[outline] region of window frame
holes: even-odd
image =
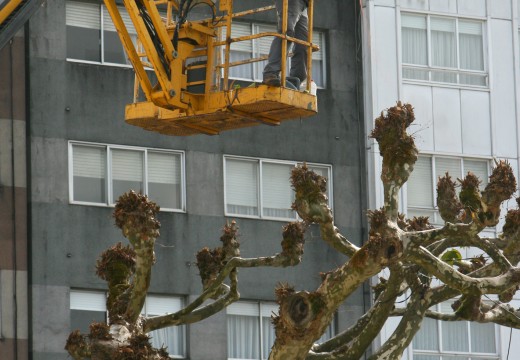
[[[180,196],[181,206],[179,209],[163,207],[159,204],[160,211],[171,212],[186,213],[186,180],[185,151],[143,147],[109,144],[70,140],[68,144],[68,168],[69,204],[80,205],[104,207],[115,207],[115,203],[112,203],[113,191],[112,164],[112,150],[118,150],[137,151],[143,153],[143,193],[148,195],[149,178],[148,171],[148,153],[163,153],[180,156]],[[104,148],[105,152],[105,187],[106,199],[105,203],[74,200],[74,146],[79,146],[99,148]]]
[[[473,360],[485,359],[486,360],[492,359],[493,360],[500,360],[500,335],[499,328],[496,324],[492,323],[493,327],[495,352],[493,353],[472,352],[471,329],[472,324],[480,325],[479,323],[468,321],[457,321],[457,323],[463,323],[466,327],[466,333],[468,337],[467,341],[468,351],[466,352],[462,351],[448,350],[443,350],[443,325],[447,321],[436,320],[432,320],[436,322],[436,329],[438,340],[438,350],[428,350],[416,349],[411,343],[411,359],[416,355],[437,356],[442,359],[444,357],[464,357]],[[437,304],[433,307],[435,311],[442,312],[442,304]]]
[[[452,16],[441,13],[405,10],[399,13],[399,42],[400,76],[403,83],[420,84],[426,84],[445,87],[466,88],[478,90],[489,90],[490,86],[489,53],[488,39],[489,27],[486,17],[456,16]],[[455,29],[454,33],[456,50],[456,67],[435,66],[432,63],[431,17],[439,19],[447,19],[455,21]],[[403,59],[403,29],[402,20],[405,15],[418,16],[426,17],[426,56],[427,64],[423,65],[410,63],[405,63]],[[482,52],[483,70],[471,70],[461,68],[460,38],[459,21],[476,22],[480,23],[482,31]],[[484,85],[466,84],[461,82],[460,75],[472,75],[483,76],[486,84]],[[405,69],[416,70],[421,70],[427,73],[428,80],[421,79],[405,78],[403,74]],[[457,81],[455,82],[432,80],[432,72],[437,72],[444,74],[455,74]]]
[[[108,321],[108,312],[106,308],[106,303],[107,293],[104,291],[71,288],[69,292],[69,311],[75,310],[86,311],[104,312],[106,321]],[[76,305],[73,309],[73,296],[81,296],[81,294],[88,294],[89,296],[104,297],[103,309],[99,308],[95,309],[77,307]],[[151,298],[159,298],[168,299],[174,302],[179,302],[181,310],[184,305],[184,301],[183,297],[177,296],[166,295],[148,294],[147,296],[141,313],[146,316],[147,302]],[[188,359],[186,346],[187,346],[186,325],[177,326],[182,333],[182,345],[183,355],[174,355],[170,354],[169,357],[173,359]],[[71,312],[69,316],[69,322],[72,314]],[[71,331],[76,329],[70,329]]]
[[[262,170],[263,164],[274,164],[287,165],[293,167],[304,163],[300,161],[296,161],[273,159],[252,157],[232,155],[224,155],[223,158],[224,194],[224,212],[225,216],[230,217],[257,219],[263,220],[286,221],[294,221],[299,219],[298,213],[294,218],[288,218],[264,215],[263,204],[263,197]],[[258,215],[254,215],[238,214],[229,212],[227,208],[227,200],[228,196],[227,191],[227,165],[226,163],[228,159],[232,160],[256,162],[258,166],[257,177],[257,193]],[[331,164],[313,163],[305,163],[310,167],[314,167],[327,169],[328,174],[327,185],[327,194],[329,206],[333,210],[333,167]],[[287,183],[288,185],[291,179],[287,179]]]
[[[485,163],[487,164],[487,180],[491,174],[491,158],[485,157],[450,156],[439,154],[428,154],[424,153],[419,155],[419,157],[430,159],[430,167],[432,183],[432,207],[416,206],[409,206],[409,191],[408,187],[410,178],[406,183],[406,198],[404,204],[406,204],[406,214],[408,218],[410,210],[413,210],[419,212],[423,211],[426,212],[431,212],[430,218],[430,222],[435,225],[439,225],[443,223],[442,219],[439,214],[437,202],[437,183],[439,176],[443,176],[445,174],[437,174],[436,159],[440,159],[459,160],[461,173],[456,175],[450,174],[453,181],[457,181],[457,178],[462,178],[467,172],[463,162],[468,161],[473,161]],[[436,221],[440,219],[441,223]]]
[[[326,44],[326,32],[317,29],[313,29],[313,40],[319,37],[319,42],[321,57],[313,60],[320,60],[320,68],[323,78],[323,84],[317,85],[319,89],[327,89],[327,61],[326,53],[327,49]],[[276,24],[268,23],[254,22],[236,21],[235,24],[241,25],[245,25],[249,27],[249,35],[254,35],[263,32],[277,32],[277,28]],[[251,78],[247,78],[231,76],[231,71],[229,78],[234,80],[252,82],[262,82],[263,78],[262,74],[264,61],[260,62],[256,62],[249,64],[251,66],[252,76]],[[250,55],[251,58],[262,56],[259,43],[263,39],[267,39],[270,37],[266,37],[261,39],[259,38],[250,40],[252,49]],[[220,53],[222,60],[224,57],[224,46],[221,46]],[[237,46],[237,43],[232,43],[230,47]],[[231,47],[230,54],[233,50]],[[263,27],[265,31],[261,31]]]

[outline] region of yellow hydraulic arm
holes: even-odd
[[[137,86],[133,104],[127,105],[125,116],[127,122],[150,130],[172,135],[217,134],[221,131],[251,126],[261,123],[278,126],[281,121],[313,115],[317,112],[317,98],[309,93],[310,81],[305,92],[285,88],[285,56],[282,56],[282,87],[276,88],[258,84],[247,87],[230,86],[228,68],[266,59],[258,58],[235,62],[230,61],[231,44],[240,41],[247,41],[265,36],[280,36],[286,46],[288,40],[308,46],[308,78],[311,78],[312,52],[318,48],[312,44],[312,8],[313,0],[309,0],[309,33],[308,42],[285,36],[287,9],[287,0],[284,0],[284,33],[265,33],[235,38],[231,37],[232,22],[234,18],[263,11],[273,10],[273,6],[249,10],[238,13],[233,13],[233,0],[220,0],[218,10],[212,0],[123,0],[124,8],[117,6],[115,0],[103,0],[117,30],[124,48],[135,71],[136,79],[146,99],[139,102],[139,90]],[[210,6],[213,14],[212,18],[189,22],[187,16],[192,6],[200,4]],[[132,39],[121,14],[122,10],[127,12],[137,33],[137,43]],[[188,73],[202,69],[203,79],[188,82]],[[221,30],[226,27],[226,39],[221,39]],[[150,67],[155,75],[152,82]]]

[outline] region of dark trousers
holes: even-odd
[[[308,31],[307,0],[288,0],[288,7],[287,35],[304,41],[308,41]],[[265,79],[276,76],[280,73],[281,69],[282,38],[275,37],[271,45],[268,59],[268,63],[265,67],[263,73]],[[290,76],[297,77],[302,81],[306,80],[307,72],[307,48],[299,44],[294,44],[293,55],[291,61]],[[276,7],[278,15],[278,32],[282,33],[282,24],[283,4],[282,0],[276,0]]]

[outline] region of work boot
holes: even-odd
[[[264,74],[263,82],[261,83],[268,85],[268,86],[279,87],[281,86],[281,81],[278,75],[274,74]]]
[[[288,81],[297,89],[299,89],[300,88],[301,82],[300,78],[292,76],[288,76],[287,78],[286,76],[286,82]]]

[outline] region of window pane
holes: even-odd
[[[258,161],[251,161],[231,159],[226,159],[226,208],[228,213],[246,215],[251,215],[258,216]]]
[[[181,169],[181,155],[177,154],[173,154],[156,152],[148,152],[148,197],[163,208],[174,209],[182,209]]]
[[[495,330],[495,325],[490,323],[488,324],[481,324],[472,322],[471,324],[470,322],[471,341],[472,352],[481,353],[496,353]]]
[[[79,310],[71,310],[71,316],[70,320],[71,324],[70,331],[79,330],[84,334],[89,334],[89,327],[91,323],[96,322],[106,322],[106,312],[102,311],[102,312],[97,311]]]
[[[293,165],[269,163],[263,163],[262,172],[262,188],[263,210],[263,215],[268,217],[287,218],[295,218],[296,214],[291,208],[294,197],[294,193],[291,187],[290,182],[291,171],[293,167]]]
[[[439,343],[438,334],[437,321],[429,318],[425,318],[420,329],[417,333],[413,340],[413,345],[414,349],[423,350],[439,350]]]
[[[98,203],[106,203],[106,149],[103,147],[97,147],[73,145],[73,201],[80,201]]]
[[[90,3],[71,1],[66,1],[67,47],[67,58],[100,62],[101,58],[100,41],[101,17],[100,13],[101,9],[99,5]]]
[[[408,206],[428,207],[433,209],[433,190],[432,171],[431,158],[427,157],[419,157],[415,164],[414,169],[408,181]]]
[[[143,180],[143,152],[139,151],[124,150],[118,149],[113,149],[111,152],[112,168],[112,180],[113,188],[112,203],[115,203],[120,195],[131,190],[140,193],[144,193]]]
[[[457,61],[455,33],[455,20],[451,19],[439,18],[432,17],[430,20],[431,24],[431,33],[432,65],[436,66],[457,68]]]
[[[413,356],[413,360],[441,360],[440,357],[441,356],[434,355],[430,355],[414,354]]]
[[[406,15],[406,14],[401,17],[402,27],[402,58],[403,63],[419,65],[428,65],[427,56],[427,41],[426,18],[425,16]]]
[[[459,42],[460,66],[462,69],[483,71],[484,69],[483,40],[482,35],[482,22],[460,21],[459,22]]]
[[[259,328],[259,318],[257,317],[238,315],[227,315],[228,335],[228,358],[247,359],[260,359]]]
[[[429,75],[430,71],[429,70],[415,69],[403,67],[403,78],[407,79],[424,80],[429,80]]]
[[[89,333],[89,325],[93,322],[106,322],[106,297],[104,293],[100,293],[89,291],[78,291],[72,290],[70,293],[71,325],[71,330],[79,330],[83,333]]]
[[[469,348],[468,329],[467,322],[463,321],[464,322],[442,322],[442,340],[443,344],[442,349],[444,351],[454,351],[469,352]]]
[[[104,39],[104,62],[116,63],[121,64],[130,64],[127,60],[126,54],[124,50],[118,34],[117,32],[107,31],[103,31]]]

